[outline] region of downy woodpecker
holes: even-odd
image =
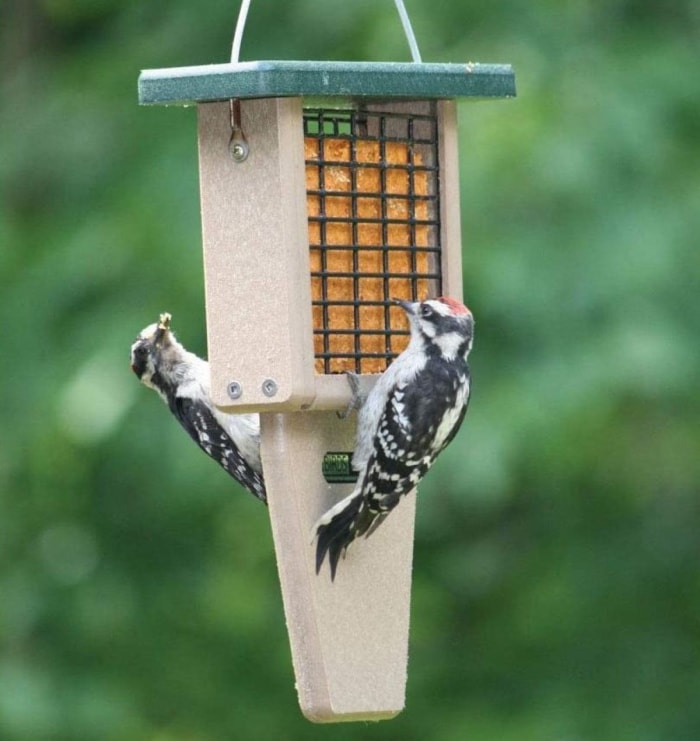
[[[414,488],[432,465],[439,454],[454,438],[466,413],[470,392],[470,374],[466,359],[472,347],[474,321],[471,312],[458,300],[443,297],[419,302],[397,301],[408,315],[411,337],[407,347],[386,370],[363,401],[359,398],[357,379],[349,378],[354,394],[352,405],[359,406],[357,433],[353,465],[359,472],[358,482],[353,492],[326,512],[315,525],[317,540],[316,567],[318,573],[327,553],[333,580],[338,562],[354,538],[372,533],[405,494]]]
[[[227,414],[217,409],[210,400],[210,371],[208,362],[189,352],[179,343],[170,329],[170,314],[163,313],[158,323],[151,324],[140,333],[131,348],[131,368],[144,385],[157,391],[181,425],[205,453],[218,463],[237,481],[262,501],[267,502],[260,455],[259,418],[257,414]]]

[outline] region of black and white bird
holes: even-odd
[[[359,406],[356,446],[353,455],[353,466],[359,473],[358,483],[352,493],[326,512],[314,526],[317,539],[316,568],[318,573],[327,554],[333,580],[338,562],[354,538],[371,534],[405,495],[415,488],[440,453],[453,439],[464,419],[470,395],[470,374],[466,359],[472,347],[474,322],[471,312],[460,302],[451,298],[442,297],[419,302],[397,301],[408,315],[411,334],[408,346],[385,371],[364,400],[360,398],[358,378],[348,375],[354,393],[352,405]]]
[[[220,411],[212,404],[210,396],[210,370],[208,362],[188,351],[179,343],[170,329],[171,314],[163,313],[159,322],[150,325],[141,331],[131,348],[131,368],[144,385],[157,391],[177,420],[203,451],[219,464],[235,479],[259,499],[266,503],[266,493],[261,464],[259,418],[257,414],[228,414]]]

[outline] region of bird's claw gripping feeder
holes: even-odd
[[[413,63],[367,63],[275,61],[237,62],[248,3],[244,0],[236,29],[232,63],[142,71],[139,81],[140,104],[197,105],[208,346],[212,400],[226,412],[260,412],[262,457],[274,540],[300,705],[307,718],[319,722],[390,718],[404,708],[405,694],[415,498],[408,495],[373,536],[352,543],[332,582],[326,569],[316,574],[312,526],[331,505],[351,492],[354,479],[349,461],[355,434],[354,415],[344,420],[337,415],[351,401],[346,371],[357,373],[365,390],[408,343],[404,313],[392,300],[462,295],[456,109],[455,98],[506,98],[516,94],[510,65],[422,64],[402,3],[396,0],[414,59]]]

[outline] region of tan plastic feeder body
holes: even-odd
[[[394,298],[417,300],[444,294],[462,299],[462,282],[456,111],[455,97],[498,98],[515,95],[513,73],[508,65],[394,64],[270,61],[144,71],[138,83],[141,104],[197,105],[208,346],[214,402],[227,411],[261,413],[262,457],[280,579],[301,709],[310,720],[322,722],[389,718],[401,711],[405,701],[415,498],[409,494],[371,537],[351,544],[333,583],[326,569],[316,574],[312,527],[320,515],[354,488],[347,461],[354,444],[355,416],[340,421],[335,412],[346,407],[351,395],[343,371],[354,370],[368,387],[405,346],[408,338],[404,312],[391,304]]]

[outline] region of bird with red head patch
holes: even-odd
[[[347,374],[354,394],[350,407],[359,408],[353,466],[359,473],[358,482],[352,493],[327,511],[315,525],[315,535],[317,539],[316,568],[318,573],[327,554],[333,580],[340,558],[357,537],[371,534],[405,495],[412,491],[430,468],[442,450],[453,440],[463,421],[469,401],[471,385],[467,358],[472,347],[474,326],[472,314],[462,302],[449,296],[416,302],[397,300],[408,316],[411,334],[408,346],[391,364],[364,399],[360,393],[358,378],[352,374]]]

